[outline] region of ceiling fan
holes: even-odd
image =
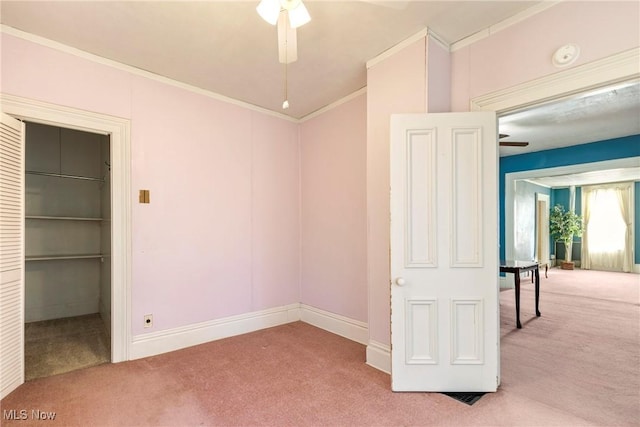
[[[272,25],[277,25],[278,33],[278,40],[279,62],[287,64],[297,61],[297,28],[309,22],[311,18],[302,0],[261,0],[256,9],[258,13],[264,20]],[[405,9],[410,0],[394,0],[393,2],[376,0],[360,0],[371,4],[398,9]]]
[[[499,141],[499,146],[512,147],[525,147],[529,145],[529,142],[511,141]],[[507,138],[511,135],[499,133],[499,139]]]
[[[278,33],[278,42],[279,62],[285,64],[297,61],[297,34],[296,29],[310,21],[310,16],[302,0],[261,0],[256,9],[259,15],[266,21],[272,25],[277,25]]]

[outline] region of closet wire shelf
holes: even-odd
[[[36,261],[59,260],[87,259],[105,258],[103,254],[83,254],[73,255],[37,255],[25,256],[25,261]]]
[[[103,178],[90,177],[75,175],[71,175],[58,173],[54,173],[34,171],[25,171],[25,174],[34,175],[54,177],[63,178],[83,180],[91,181],[104,182]]]
[[[25,219],[48,220],[53,220],[76,221],[104,221],[104,218],[96,217],[77,217],[55,216],[31,215],[25,215]]]

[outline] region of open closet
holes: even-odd
[[[111,358],[110,342],[111,324],[111,231],[110,136],[27,122],[25,133],[25,380],[47,376],[108,362]]]

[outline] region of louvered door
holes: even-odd
[[[0,394],[0,398],[3,398],[24,382],[24,239],[24,124],[2,112],[0,127]]]

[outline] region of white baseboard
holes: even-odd
[[[251,332],[300,320],[300,304],[296,303],[285,306],[204,322],[183,327],[135,336],[130,347],[130,360],[156,355],[220,339]]]
[[[304,322],[359,343],[372,345],[368,339],[368,327],[366,323],[359,321],[303,304],[295,304],[224,318],[183,327],[140,335],[133,338],[130,353],[131,360],[160,354],[220,339],[251,332],[300,320]],[[377,346],[381,349],[384,354],[384,346]]]
[[[633,273],[637,273],[640,274],[640,264],[634,264],[632,271]]]
[[[368,341],[368,327],[367,323],[359,321],[349,318],[304,304],[300,304],[301,320],[304,322],[359,343],[366,345]]]
[[[366,363],[371,366],[388,374],[392,373],[391,372],[391,361],[390,346],[381,343],[374,340],[370,340],[367,346],[366,353]]]

